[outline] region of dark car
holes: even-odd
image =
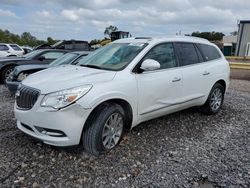
[[[9,75],[14,69],[16,66],[28,64],[32,63],[33,64],[48,64],[52,62],[54,60],[60,57],[70,51],[65,50],[51,49],[44,49],[42,50],[36,50],[31,52],[27,54],[22,57],[18,58],[19,57],[6,58],[0,59],[0,83],[4,83],[4,82]]]
[[[39,71],[45,69],[52,67],[66,64],[70,64],[75,65],[73,64],[79,63],[77,62],[90,53],[87,51],[80,51],[78,52],[70,52],[65,54],[57,59],[53,61],[49,64],[33,64],[17,66],[10,74],[8,78],[6,79],[5,84],[8,89],[11,93],[15,93],[21,81],[31,74]]]
[[[88,41],[74,40],[63,40],[59,41],[52,45],[46,44],[46,43],[38,46],[34,49],[63,49],[67,50],[82,51],[90,51],[91,48],[90,47]]]

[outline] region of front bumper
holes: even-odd
[[[12,81],[7,79],[5,82],[5,85],[8,90],[12,93],[15,93],[17,91],[18,87],[21,82],[16,81]]]
[[[60,110],[55,110],[50,108],[46,108],[40,107],[41,97],[40,95],[39,99],[33,107],[32,109],[26,111],[18,109],[15,104],[15,116],[17,120],[17,126],[20,130],[29,135],[33,137],[42,141],[47,144],[57,146],[69,146],[78,145],[80,141],[82,133],[83,127],[87,118],[90,113],[91,109],[85,109],[80,105],[75,103],[68,107]],[[45,130],[47,131],[41,131],[41,128]]]

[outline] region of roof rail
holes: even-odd
[[[199,40],[208,41],[208,40],[203,38],[192,36],[184,36],[178,35],[175,37],[180,38],[191,38]]]
[[[152,39],[152,37],[135,37],[135,39]]]

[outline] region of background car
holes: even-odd
[[[0,43],[0,57],[5,57],[16,56],[20,56],[24,55],[24,51],[21,47],[16,44],[12,44]]]
[[[26,46],[22,46],[20,47],[24,50],[24,54],[30,53],[30,52],[34,50],[30,47]]]
[[[31,64],[48,64],[54,60],[60,57],[69,51],[64,50],[52,49],[45,49],[41,50],[37,50],[33,51],[32,52],[25,55],[23,56],[25,57],[17,57],[0,59],[0,82],[3,83],[16,66],[33,63]]]
[[[61,40],[55,43],[56,44],[50,45],[45,43],[40,45],[34,48],[37,49],[62,49],[78,51],[90,51],[90,47],[88,43],[88,41],[74,40]]]
[[[14,71],[12,71],[7,79],[6,78],[5,84],[8,89],[11,93],[15,93],[21,81],[23,80],[29,75],[38,71],[56,66],[67,64],[71,64],[74,65],[79,62],[78,61],[83,59],[85,56],[89,54],[89,52],[87,51],[80,51],[76,52],[73,52],[67,53],[57,59],[53,61],[49,64],[35,64],[23,65],[15,67]]]

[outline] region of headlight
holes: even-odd
[[[27,73],[20,73],[18,76],[17,80],[20,81],[24,80],[28,75]]]
[[[86,94],[92,87],[92,85],[86,85],[78,87],[77,87],[64,90],[52,93],[49,94],[44,97],[41,103],[41,106],[44,107],[51,107],[57,109],[62,108],[71,104]]]

